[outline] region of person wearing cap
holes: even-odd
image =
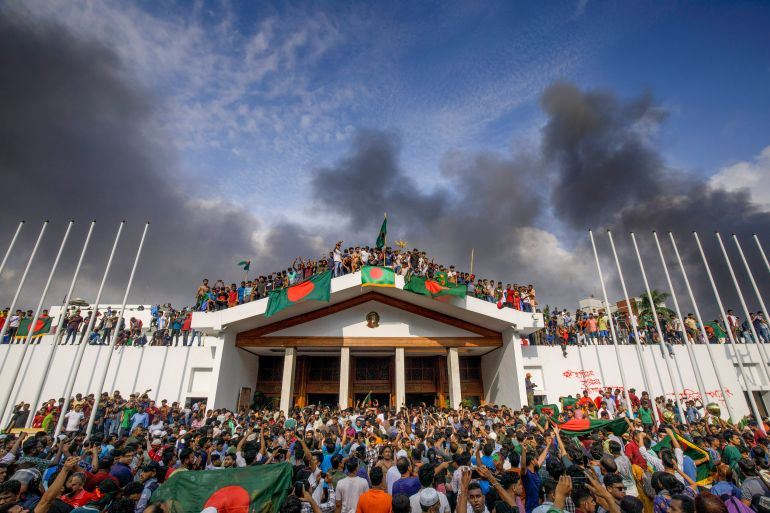
[[[435,488],[435,477],[438,471],[449,465],[444,463],[439,466],[429,463],[421,466],[418,472],[418,477],[421,487],[417,493],[410,496],[411,513],[424,513],[428,511],[432,513],[451,513],[451,508],[449,502],[445,494],[438,492]]]
[[[138,481],[142,483],[144,487],[141,495],[136,504],[136,511],[141,513],[145,509],[153,492],[158,488],[159,484],[157,477],[157,472],[161,468],[154,460],[141,467],[138,477]]]
[[[370,489],[360,496],[356,509],[356,513],[390,513],[392,504],[392,497],[385,491],[386,485],[383,471],[381,467],[373,467],[369,474],[369,479],[372,485]]]

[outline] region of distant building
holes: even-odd
[[[605,310],[605,306],[603,301],[591,295],[590,296],[579,300],[578,307],[581,311],[589,313],[598,314],[600,310],[603,311]],[[611,305],[610,308],[611,313],[617,312],[618,308],[616,305]]]

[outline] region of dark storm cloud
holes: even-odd
[[[19,218],[28,222],[9,268],[17,272],[3,272],[0,301],[8,305],[41,219],[50,218],[52,223],[23,295],[22,306],[33,305],[69,217],[79,221],[47,304],[61,300],[89,221],[97,217],[97,228],[76,295],[92,299],[120,219],[129,220],[113,267],[106,301],[119,301],[145,219],[152,222],[132,295],[133,300],[189,302],[200,277],[232,277],[238,260],[256,255],[253,235],[260,223],[240,207],[214,200],[200,201],[191,198],[172,149],[167,146],[168,137],[156,128],[155,118],[162,115],[162,105],[150,94],[134,85],[114,53],[96,41],[84,40],[56,25],[38,21],[10,9],[0,9],[0,66],[4,78],[0,83],[0,172],[5,186],[0,208],[3,252]]]
[[[611,93],[599,91],[583,91],[570,84],[556,84],[545,91],[541,103],[549,119],[543,129],[542,149],[544,162],[552,174],[551,204],[559,219],[580,232],[587,227],[612,229],[624,250],[623,262],[631,294],[643,291],[636,261],[632,256],[627,232],[636,231],[643,242],[645,259],[653,269],[660,268],[659,260],[650,241],[650,230],[674,232],[699,298],[712,316],[716,305],[692,233],[699,233],[724,301],[738,312],[737,296],[714,235],[715,230],[721,233],[740,280],[745,274],[729,235],[736,232],[755,270],[762,268],[750,243],[751,233],[770,233],[770,214],[758,211],[745,192],[732,193],[712,188],[700,177],[666,167],[663,157],[650,140],[667,115],[649,95],[629,100],[621,100]],[[767,273],[757,274],[765,291],[770,284]],[[664,282],[659,273],[653,272],[657,286],[663,288]],[[752,309],[759,307],[750,292],[747,296]],[[749,292],[748,283],[742,282],[743,292]],[[609,249],[603,244],[604,253],[609,255]],[[663,247],[671,248],[666,240]]]

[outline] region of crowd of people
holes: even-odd
[[[425,405],[396,409],[368,403],[346,409],[312,406],[284,412],[258,407],[239,411],[207,410],[204,404],[154,403],[145,392],[124,398],[119,393],[73,398],[63,423],[63,434],[57,437],[52,430],[65,399],[47,401],[35,413],[33,425],[41,430],[35,434],[2,435],[0,442],[0,513],[22,513],[169,512],[167,505],[152,503],[152,493],[175,472],[250,467],[287,462],[292,465],[293,484],[281,506],[282,513],[741,513],[770,511],[768,438],[751,416],[734,423],[712,415],[699,403],[688,404],[686,425],[673,404],[651,404],[648,394],[633,395],[628,408],[618,391],[607,390],[594,399],[586,392],[564,399],[561,413],[526,406],[516,409],[488,404],[472,409],[447,410]],[[571,419],[603,417],[610,409],[620,422],[579,433],[566,431]],[[89,438],[83,432],[91,410],[97,408],[95,430]],[[10,427],[24,425],[30,412],[18,407]],[[661,407],[659,424],[650,411]]]
[[[728,309],[726,319],[715,319],[709,322],[704,322],[702,329],[694,314],[690,313],[681,321],[674,315],[658,315],[663,341],[672,352],[671,346],[684,343],[705,344],[722,344],[728,342],[728,329],[736,343],[756,343],[757,339],[753,336],[752,326],[760,344],[770,343],[770,325],[763,311],[752,312],[749,320],[742,320]],[[573,314],[566,309],[551,309],[547,307],[544,312],[545,332],[535,343],[561,346],[565,354],[568,346],[599,345],[613,343],[613,338],[609,319],[605,311],[601,310],[596,313],[578,310]],[[639,316],[625,312],[617,312],[612,315],[618,344],[636,344],[635,324],[640,344],[660,344],[660,339],[653,314],[645,313]]]
[[[343,248],[340,240],[329,254],[316,259],[297,258],[286,269],[253,279],[247,279],[228,285],[221,279],[210,285],[208,279],[204,279],[196,292],[196,309],[203,311],[214,311],[265,298],[273,291],[288,287],[321,273],[329,271],[336,277],[357,272],[365,265],[374,265],[392,268],[396,274],[404,276],[411,274],[432,278],[439,273],[445,273],[449,282],[467,287],[467,295],[495,303],[501,308],[507,307],[527,312],[535,312],[537,305],[535,288],[531,285],[507,284],[491,279],[481,279],[471,273],[458,271],[454,265],[445,266],[437,263],[423,251],[417,249],[405,250],[388,248],[380,249],[364,246]]]

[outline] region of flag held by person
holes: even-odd
[[[250,268],[251,261],[249,260],[241,260],[243,261],[239,261],[237,265],[243,269],[244,271],[248,271]]]
[[[275,464],[213,470],[182,472],[174,472],[152,495],[150,503],[164,502],[170,513],[199,513],[203,511],[210,513],[278,513],[292,485],[292,466],[288,463]]]
[[[713,469],[713,464],[707,451],[675,433],[676,439],[679,443],[683,451],[683,454],[689,456],[696,464],[696,477],[695,481],[699,484],[703,481],[708,479]],[[661,449],[668,448],[672,448],[672,444],[671,437],[667,435],[657,444],[651,447],[654,452],[659,455]]]
[[[562,434],[569,436],[581,436],[588,435],[602,429],[611,432],[617,436],[621,435],[627,431],[628,425],[625,419],[621,418],[612,420],[583,419],[573,418],[561,424],[556,423],[559,427]]]
[[[327,271],[323,273],[315,275],[309,279],[286,288],[270,292],[265,317],[269,317],[297,303],[309,300],[323,301],[328,302],[330,298],[330,290],[332,271]]]
[[[46,317],[37,319],[32,334],[32,338],[38,338],[50,332],[52,320],[51,317]],[[32,318],[25,318],[20,321],[18,329],[14,338],[17,339],[23,339],[27,337],[29,333],[30,326],[32,322]]]
[[[384,219],[381,226],[376,242],[376,248],[381,249],[386,246],[387,230],[387,216],[385,215]]]
[[[389,268],[380,266],[372,266],[366,265],[362,267],[361,278],[362,286],[389,287],[395,287],[395,274],[393,270]]]

